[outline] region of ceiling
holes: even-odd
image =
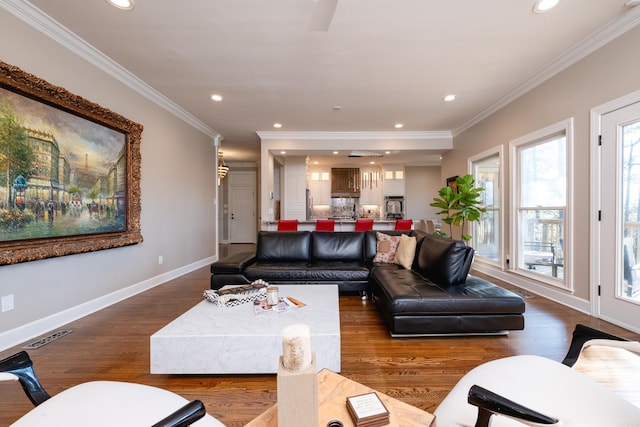
[[[533,0],[339,0],[327,31],[309,29],[312,20],[330,0],[137,0],[132,11],[117,10],[104,0],[30,0],[32,4],[204,124],[224,137],[222,149],[226,161],[260,161],[258,131],[309,132],[460,132],[522,92],[565,65],[577,47],[606,25],[610,28],[637,12],[629,0],[563,0],[555,9],[542,15],[532,12]],[[444,102],[442,97],[451,93],[459,97],[453,102]],[[223,96],[222,103],[209,99],[214,92]],[[394,129],[396,122],[405,124],[401,130]],[[282,129],[273,129],[274,122],[282,123]]]

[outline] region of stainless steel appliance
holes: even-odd
[[[389,220],[404,219],[404,196],[385,196],[385,218]]]

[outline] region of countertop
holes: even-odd
[[[357,221],[353,219],[335,219],[336,224],[352,224]],[[319,219],[302,220],[297,221],[300,224],[315,224],[317,220],[320,219],[327,219],[325,218],[318,218]],[[395,224],[396,220],[384,220],[374,219],[374,223]],[[269,225],[278,224],[278,220],[271,220],[267,221],[264,221],[264,223]],[[369,219],[367,218],[359,218],[362,219]]]
[[[354,231],[357,220],[345,218],[343,219],[335,219],[335,231]],[[378,220],[374,219],[373,226],[373,230],[391,230],[395,228],[395,220]],[[315,230],[317,219],[312,219],[308,220],[298,220],[298,230],[303,231],[308,231]],[[277,230],[278,222],[277,220],[262,221],[262,228],[266,230],[273,231]]]

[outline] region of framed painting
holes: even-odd
[[[140,229],[140,147],[142,126],[111,111],[15,67],[0,61],[0,265],[4,265],[125,246],[139,243],[143,240]]]
[[[446,179],[446,186],[449,187],[450,187],[456,192],[458,191],[457,180],[458,176],[454,176]]]

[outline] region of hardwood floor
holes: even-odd
[[[74,332],[29,353],[35,364],[36,371],[43,384],[52,395],[81,382],[93,380],[113,380],[137,382],[166,388],[191,399],[200,398],[205,404],[208,412],[230,427],[243,426],[276,402],[276,375],[219,376],[215,375],[149,375],[149,336],[202,300],[202,291],[209,287],[209,268],[205,267],[67,325]],[[581,323],[635,340],[640,339],[638,335],[539,297],[527,298],[525,330],[511,332],[508,336],[496,337],[390,338],[374,303],[352,296],[340,296],[342,356],[342,375],[428,411],[432,412],[464,373],[485,361],[516,354],[536,354],[560,361],[564,357],[574,325]],[[32,408],[18,384],[0,381],[0,425],[7,425]],[[246,249],[246,245],[222,245],[221,256]],[[22,349],[17,347],[0,353],[1,359]]]

